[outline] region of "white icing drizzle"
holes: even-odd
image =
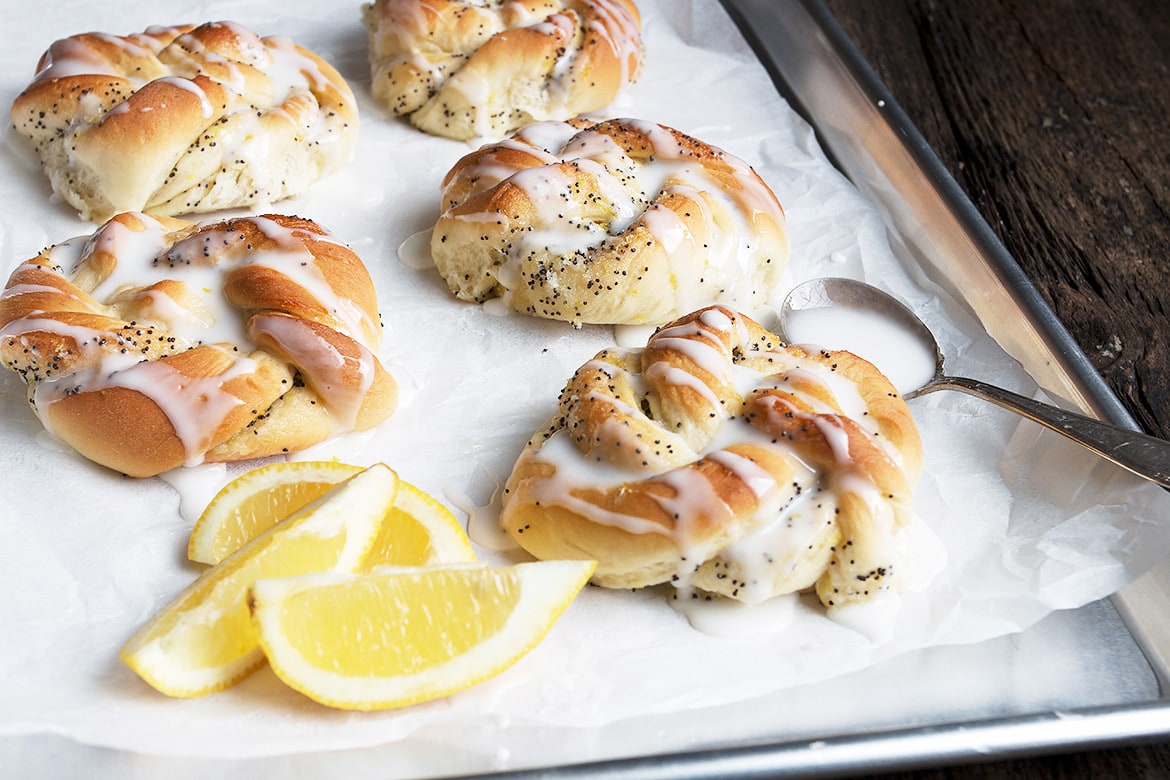
[[[59,293],[58,288],[47,285],[23,284],[17,284],[9,287],[0,294],[0,299],[11,298],[27,294],[33,294],[45,292],[52,293]],[[70,297],[76,299],[77,296],[70,295]]]
[[[202,115],[205,119],[209,119],[213,116],[215,111],[211,101],[204,90],[196,84],[193,80],[185,78],[171,76],[157,79],[158,83],[165,83],[196,96],[200,102]]]
[[[220,261],[216,266],[220,273],[242,265],[258,265],[274,270],[307,292],[338,322],[338,330],[369,347],[367,334],[377,332],[377,326],[357,303],[337,293],[327,280],[313,255],[305,245],[305,241],[320,241],[345,246],[342,242],[328,234],[319,234],[305,230],[286,227],[267,217],[256,216],[245,219],[278,245],[275,249],[267,250],[255,249],[246,253],[240,261]],[[204,229],[190,239],[176,243],[168,253],[168,258],[187,264],[188,269],[205,265],[204,252],[207,246],[219,247],[228,245],[243,238],[237,231]]]
[[[316,62],[302,53],[290,39],[280,36],[270,36],[263,39],[270,45],[265,51],[270,57],[262,68],[274,83],[276,95],[307,91],[315,93],[329,89],[330,81],[322,72]]]
[[[712,636],[729,637],[774,633],[785,629],[793,622],[799,597],[795,593],[775,597],[764,603],[752,604],[727,599],[681,598],[669,600],[670,606],[686,617],[688,621],[695,629]]]
[[[117,211],[136,209],[175,212],[202,210],[200,202],[212,192],[219,207],[268,203],[301,191],[317,178],[347,162],[352,152],[353,131],[346,126],[357,117],[350,92],[343,80],[324,72],[318,60],[286,38],[275,36],[262,38],[237,23],[213,22],[180,35],[180,28],[153,27],[142,34],[127,36],[92,34],[56,40],[34,82],[96,73],[124,80],[130,87],[113,106],[105,103],[109,96],[101,90],[86,90],[78,98],[81,111],[74,114],[61,136],[65,154],[73,155],[74,143],[107,118],[131,110],[130,96],[155,82],[195,95],[207,128],[191,138],[187,154],[197,156],[199,177],[186,179],[148,181],[150,189],[128,193],[114,206]],[[230,170],[242,170],[240,202],[226,202],[218,178]],[[198,34],[209,26],[225,42],[227,55],[208,47]],[[303,159],[288,159],[291,153],[274,150],[273,135],[293,140]],[[212,98],[196,79],[201,77],[224,87],[228,99]],[[99,49],[103,46],[120,50],[132,59],[130,65],[108,59]],[[133,102],[140,112],[167,110],[148,101]],[[176,161],[177,168],[189,167],[186,156]],[[134,68],[133,60],[150,62]]]
[[[651,122],[623,118],[621,122],[648,138],[649,159],[637,161],[627,155],[610,135],[592,130],[580,131],[565,122],[535,122],[497,145],[501,150],[524,150],[540,163],[504,161],[489,151],[460,174],[460,181],[474,181],[476,191],[488,190],[505,180],[522,190],[538,210],[530,222],[511,226],[505,264],[495,273],[507,290],[522,277],[521,268],[533,258],[542,258],[542,272],[549,273],[545,257],[560,257],[571,263],[640,223],[662,247],[670,265],[673,290],[656,290],[656,295],[672,294],[675,311],[682,314],[716,301],[740,310],[753,308],[767,291],[759,265],[767,258],[780,267],[786,251],[782,237],[762,238],[758,224],[762,217],[781,229],[785,218],[773,194],[745,162],[722,152],[718,160],[730,170],[733,186],[715,177],[669,130]],[[605,219],[585,215],[575,176],[591,178],[611,212]],[[671,196],[686,198],[688,212],[700,215],[712,234],[704,240],[694,236],[684,219],[663,203]],[[458,221],[509,223],[509,216],[495,211],[457,214]]]
[[[593,17],[588,25],[589,31],[595,33],[608,44],[621,65],[621,81],[631,81],[637,77],[636,69],[642,56],[639,47],[639,25],[636,19],[630,15],[622,5],[612,0],[591,0],[589,4]]]
[[[245,402],[223,388],[230,380],[255,370],[255,361],[223,350],[233,358],[232,366],[224,373],[214,377],[192,378],[181,374],[165,361],[142,361],[129,368],[107,374],[104,381],[89,382],[86,389],[95,390],[104,387],[120,387],[137,391],[153,400],[168,418],[184,447],[186,455],[185,465],[197,465],[203,462],[203,453],[213,444],[212,437],[226,416],[235,408]],[[37,393],[39,406],[42,385],[38,384]]]
[[[645,343],[655,330],[655,326],[651,325],[614,325],[614,332],[615,341],[618,346],[626,348],[632,348]]]
[[[197,467],[185,467],[173,469],[159,475],[160,479],[172,487],[179,496],[179,513],[184,520],[193,526],[219,490],[229,481],[226,463],[202,464]]]
[[[246,86],[239,64],[250,66],[264,73],[271,83],[269,107],[282,105],[292,94],[320,92],[329,88],[330,82],[314,60],[302,53],[291,40],[280,36],[259,37],[245,27],[230,21],[212,23],[227,30],[238,42],[234,60],[209,50],[201,40],[190,32],[177,36],[177,28],[151,26],[145,34],[125,36],[95,33],[90,36],[135,58],[156,56],[163,48],[156,39],[173,39],[171,54],[178,62],[178,66],[157,62],[158,68],[169,74],[159,79],[197,94],[202,93],[190,78],[200,71],[204,63],[215,66],[208,75],[238,94],[243,94]],[[101,74],[127,78],[137,89],[147,82],[131,73],[125,75],[84,41],[71,37],[54,42],[44,67],[34,77],[41,80],[88,74]]]
[[[199,463],[224,418],[243,401],[223,388],[224,384],[255,369],[254,361],[223,348],[232,360],[230,367],[218,376],[201,378],[186,376],[165,361],[145,361],[138,352],[107,346],[116,341],[108,332],[82,326],[73,326],[50,319],[26,318],[10,323],[0,330],[0,338],[17,337],[34,330],[52,333],[71,338],[82,355],[77,370],[50,377],[43,377],[33,386],[32,401],[38,417],[50,433],[54,433],[49,408],[55,402],[82,391],[89,392],[118,388],[133,390],[151,399],[167,417],[183,445],[188,465]]]
[[[645,373],[646,378],[651,380],[660,379],[666,384],[677,386],[685,386],[695,390],[714,407],[719,407],[719,398],[708,385],[693,374],[683,369],[664,363],[653,363],[647,369]]]
[[[466,528],[469,537],[474,544],[487,550],[500,551],[513,551],[519,549],[519,545],[498,524],[500,492],[501,485],[493,479],[494,489],[485,504],[477,503],[465,490],[463,486],[449,485],[443,487],[442,494],[454,507],[464,512],[467,516]]]
[[[396,253],[399,260],[404,266],[414,269],[433,269],[434,263],[430,250],[430,244],[432,231],[428,229],[412,234],[399,245]]]
[[[65,38],[54,43],[44,61],[43,66],[35,75],[34,80],[39,81],[89,74],[118,76],[123,76],[113,65],[96,50],[75,38]],[[122,37],[98,33],[91,35],[102,42],[127,52],[132,56],[137,57],[152,54],[156,49],[136,38]],[[138,78],[137,85],[145,82]]]
[[[50,406],[73,394],[113,388],[129,389],[150,398],[168,418],[184,448],[187,466],[199,463],[226,417],[243,402],[223,385],[258,368],[247,354],[256,348],[245,327],[244,314],[230,305],[221,291],[225,272],[255,263],[276,270],[313,295],[339,322],[338,332],[349,332],[358,345],[358,357],[347,359],[299,320],[289,317],[264,317],[264,329],[293,355],[327,404],[337,431],[352,429],[377,371],[376,358],[364,343],[375,326],[357,303],[334,292],[303,242],[313,240],[342,244],[333,236],[286,228],[269,218],[255,217],[235,221],[252,223],[277,244],[276,249],[238,253],[226,252],[234,231],[206,228],[176,242],[160,221],[143,214],[135,214],[139,231],[118,220],[109,221],[91,236],[68,240],[52,247],[47,255],[58,271],[94,299],[76,308],[125,323],[120,331],[64,322],[47,313],[16,318],[0,329],[0,337],[28,344],[29,333],[50,334],[75,343],[66,365],[38,368],[31,399],[38,417],[52,433]],[[231,359],[228,368],[217,376],[201,378],[184,375],[166,360],[146,359],[146,353],[175,354],[199,345],[220,351]],[[4,298],[48,293],[80,300],[76,294],[43,284],[17,284],[3,291]]]
[[[731,510],[701,470],[686,466],[653,470],[623,467],[602,456],[583,457],[567,427],[556,430],[530,457],[553,466],[551,475],[532,484],[530,499],[542,506],[559,505],[591,521],[636,534],[663,534],[674,540],[682,559],[673,584],[686,594],[696,565],[717,556],[738,566],[743,585],[736,597],[750,603],[770,598],[773,581],[791,574],[833,526],[845,495],[866,505],[873,516],[865,533],[866,546],[887,557],[890,571],[904,555],[895,540],[899,522],[882,491],[854,461],[843,417],[863,429],[899,464],[902,456],[880,435],[855,383],[818,360],[806,359],[778,345],[768,351],[748,349],[744,323],[712,308],[693,321],[660,331],[646,348],[663,348],[682,355],[742,400],[758,392],[762,408],[816,426],[830,449],[832,465],[817,466],[801,453],[800,444],[777,437],[740,416],[735,403],[721,404],[711,384],[680,365],[651,360],[638,371],[629,371],[604,359],[586,363],[581,371],[599,371],[644,395],[650,387],[683,386],[694,389],[728,419],[694,452],[672,439],[671,445],[685,462],[712,461],[739,480],[756,498],[756,509],[750,517],[740,519],[737,532],[714,549],[695,538],[690,528],[699,517],[726,518]],[[669,498],[653,498],[676,522],[672,526],[602,508],[574,493],[585,490],[607,493],[644,480],[670,485]],[[596,435],[618,440],[626,419],[647,420],[637,403],[622,402],[596,389],[590,394],[616,412],[602,423]],[[793,472],[785,484],[748,455],[752,447],[783,453]],[[632,355],[619,349],[608,352],[621,365],[639,365]],[[730,335],[730,344],[743,348],[743,358],[733,358],[721,338]],[[873,585],[875,594],[886,590],[890,576]],[[670,420],[659,421],[665,440],[670,437]],[[818,397],[829,393],[838,407]],[[785,398],[800,401],[794,407]]]
[[[492,99],[508,87],[499,83],[491,65],[483,68],[476,54],[490,39],[518,30],[554,39],[555,58],[540,75],[544,83],[539,97],[525,101],[524,110],[532,119],[566,118],[601,107],[611,94],[637,77],[642,57],[640,19],[627,5],[616,0],[591,0],[535,2],[467,0],[444,10],[424,3],[384,0],[376,5],[379,16],[370,18],[372,56],[377,74],[393,74],[406,67],[411,90],[419,88],[412,83],[422,74],[431,107],[439,100],[450,104],[456,96],[471,109],[472,132],[479,137],[499,136],[500,132],[493,124],[492,110],[514,108],[494,105]],[[417,100],[407,92],[388,101],[394,110],[405,114],[420,108]],[[608,72],[607,58],[614,58],[618,70],[608,93],[599,86],[599,74]],[[476,31],[451,42],[452,14],[461,17],[459,28]]]
[[[329,343],[317,337],[298,320],[284,317],[260,317],[252,321],[254,326],[275,340],[287,354],[294,355],[305,378],[321,396],[330,410],[336,431],[353,430],[366,395],[375,379],[375,357],[364,347],[355,361],[348,359]],[[360,380],[355,384],[350,381],[355,374]]]
[[[867,310],[848,306],[836,305],[800,309],[789,312],[785,325],[787,338],[796,343],[815,343],[834,349],[845,349],[875,364],[903,394],[919,389],[930,381],[935,374],[937,357],[932,348],[896,322]]]
[[[188,258],[186,263],[176,265],[168,255],[170,241],[162,224],[146,215],[140,215],[138,219],[147,229],[134,230],[117,220],[106,223],[85,243],[82,255],[74,264],[73,275],[100,253],[118,259],[109,266],[109,273],[96,281],[96,285],[86,291],[97,300],[108,304],[111,315],[130,321],[152,324],[164,329],[190,347],[203,343],[224,343],[251,346],[245,336],[240,316],[227,302],[220,291],[222,271],[207,258]],[[183,300],[177,300],[165,292],[151,287],[165,278],[178,283]],[[52,257],[57,261],[57,251],[55,247]]]

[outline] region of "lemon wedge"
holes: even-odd
[[[135,633],[122,648],[118,657],[154,688],[171,696],[192,697],[227,688],[264,662],[252,628],[246,597],[248,589],[257,579],[294,576],[321,571],[356,571],[362,566],[398,491],[397,475],[388,467],[380,464],[361,471],[207,570]]]
[[[400,480],[394,504],[381,525],[381,530],[368,555],[363,570],[368,570],[380,565],[417,566],[475,561],[475,554],[471,542],[463,528],[451,511],[434,498],[413,485]]]
[[[336,708],[356,710],[390,709],[434,699],[469,688],[507,669],[542,641],[594,572],[595,561],[539,561],[495,569],[479,563],[420,567],[386,567],[354,576],[327,574],[257,581],[250,590],[248,600],[256,636],[273,670],[286,684],[318,702]]]
[[[194,562],[216,564],[266,530],[331,490],[338,484],[360,472],[363,468],[333,461],[299,461],[295,462],[276,462],[248,471],[230,482],[216,494],[197,520],[188,542],[188,558]]]
[[[360,467],[333,461],[275,462],[244,473],[219,491],[197,520],[188,542],[188,558],[194,562],[216,564],[258,535],[360,471]],[[394,505],[384,520],[380,534],[367,559],[366,567],[388,564],[407,566],[473,561],[475,557],[471,543],[455,516],[441,503],[415,486],[400,480]]]

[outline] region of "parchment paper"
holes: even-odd
[[[916,511],[946,544],[948,562],[927,589],[906,595],[890,641],[878,643],[825,618],[811,602],[798,604],[792,622],[780,630],[720,637],[696,631],[654,590],[638,593],[586,589],[542,645],[505,674],[466,693],[397,712],[353,714],[327,710],[286,689],[265,669],[225,693],[188,701],[168,700],[116,661],[117,650],[138,626],[199,573],[185,558],[186,537],[203,500],[248,465],[190,470],[168,480],[129,480],[90,464],[48,440],[29,410],[19,378],[0,374],[0,471],[5,477],[0,525],[0,735],[59,734],[84,743],[150,754],[232,759],[382,745],[417,759],[385,775],[428,774],[444,761],[445,747],[469,738],[481,747],[497,735],[510,749],[484,755],[492,767],[525,765],[559,733],[626,733],[636,743],[639,719],[654,713],[706,710],[802,687],[801,701],[817,706],[816,686],[922,647],[971,643],[1023,630],[1053,611],[1081,606],[1115,591],[1170,551],[1165,494],[986,403],[952,393],[911,402],[925,439],[927,474],[917,493]],[[0,50],[0,96],[10,103],[31,76],[38,57],[53,39],[88,29],[123,34],[154,25],[230,18],[262,34],[283,34],[329,58],[349,79],[359,97],[362,121],[358,160],[302,197],[271,208],[315,219],[353,246],[375,276],[386,331],[385,362],[404,388],[401,409],[375,433],[327,443],[299,457],[339,458],[354,463],[387,462],[408,480],[483,523],[492,519],[492,497],[526,439],[552,413],[559,388],[579,365],[615,339],[613,331],[499,315],[453,300],[433,269],[411,267],[398,259],[398,245],[435,222],[440,178],[472,146],[424,135],[387,115],[369,99],[365,40],[357,3],[255,2],[54,4],[47,20],[30,7],[6,0],[7,45]],[[792,236],[791,281],[827,274],[866,277],[926,312],[954,369],[1031,394],[1036,387],[954,300],[915,285],[892,253],[877,215],[824,159],[809,128],[788,108],[714,1],[641,0],[648,59],[642,78],[602,115],[655,120],[720,146],[752,164],[784,203]],[[10,133],[0,153],[0,266],[5,274],[44,246],[93,230],[51,195],[30,153]],[[832,695],[804,722],[824,720],[841,706]],[[506,563],[513,554],[479,548],[486,560]]]

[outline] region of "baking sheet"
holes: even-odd
[[[112,658],[126,635],[195,574],[181,559],[193,506],[180,513],[178,493],[162,480],[137,482],[112,476],[53,447],[27,412],[17,379],[0,378],[0,465],[14,477],[0,526],[6,593],[0,663],[7,691],[0,718],[6,749],[41,767],[61,735],[97,748],[98,765],[118,771],[184,764],[222,769],[234,758],[249,772],[305,767],[366,767],[376,757],[379,777],[500,769],[856,731],[1047,706],[1074,707],[1137,701],[1157,694],[1141,655],[1128,648],[1122,664],[1088,673],[1075,696],[1027,660],[1065,655],[1090,637],[1116,637],[1117,616],[1105,604],[1068,614],[1051,611],[1095,603],[1164,557],[1165,496],[1062,442],[969,399],[941,396],[914,402],[927,439],[929,475],[918,505],[951,544],[951,565],[930,590],[909,600],[895,641],[878,646],[808,612],[800,625],[767,637],[706,637],[665,608],[661,595],[587,591],[544,645],[503,677],[471,692],[407,712],[360,716],[323,711],[283,689],[265,670],[227,693],[189,703],[166,700],[141,684]],[[578,364],[614,339],[612,332],[499,316],[450,300],[434,274],[397,262],[396,247],[436,218],[438,179],[469,146],[423,136],[383,116],[366,97],[365,40],[355,13],[317,20],[312,4],[292,2],[274,20],[260,9],[210,2],[170,19],[162,3],[143,21],[140,9],[65,5],[48,24],[27,20],[12,40],[31,42],[5,51],[3,97],[13,97],[50,39],[86,28],[127,33],[153,23],[230,17],[260,32],[286,34],[331,59],[356,86],[363,116],[361,157],[353,166],[279,209],[315,218],[353,245],[374,272],[387,328],[387,363],[406,388],[402,411],[375,435],[331,443],[313,455],[363,462],[386,460],[407,479],[479,516],[491,516],[490,495],[529,433],[549,414],[561,384]],[[983,332],[966,307],[891,253],[881,216],[826,163],[809,128],[785,106],[716,4],[643,2],[650,59],[645,75],[607,114],[651,118],[720,145],[752,163],[785,203],[793,232],[792,279],[825,274],[866,276],[929,309],[954,366],[1028,392],[1035,384]],[[29,158],[10,140],[3,150],[0,189],[13,206],[4,217],[0,259],[7,270],[46,244],[90,230],[52,200]],[[977,689],[905,697],[908,681],[953,680],[953,664],[982,669]],[[206,495],[231,472],[212,470],[175,483],[191,496]],[[885,708],[854,709],[858,689]],[[1084,488],[1069,496],[1059,489],[1072,472]],[[776,713],[774,696],[799,706]],[[695,668],[709,670],[700,684],[691,680]],[[1046,617],[1039,630],[1014,634]]]

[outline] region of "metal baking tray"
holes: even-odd
[[[1170,702],[1164,694],[1170,675],[1170,618],[1157,608],[1170,600],[1170,567],[1159,568],[1112,597],[1072,611],[1055,613],[1027,631],[970,647],[935,647],[892,662],[914,672],[927,694],[915,709],[866,698],[848,704],[868,711],[864,731],[817,722],[798,735],[769,726],[768,709],[790,706],[783,693],[755,707],[736,737],[704,735],[703,724],[657,726],[667,748],[624,742],[623,724],[581,739],[621,743],[600,753],[622,758],[492,774],[496,777],[680,778],[838,776],[1110,746],[1170,736]],[[882,213],[900,259],[962,297],[1000,343],[1050,395],[1127,427],[1137,427],[819,0],[720,0],[775,81],[776,87],[811,124],[828,155]],[[383,747],[240,762],[167,759],[83,745],[47,734],[0,740],[0,765],[62,776],[167,777],[313,777],[322,776],[377,777],[393,756]],[[1115,673],[1103,681],[1057,671],[1045,648],[1067,636],[1070,656],[1107,663]],[[978,692],[980,675],[994,675],[998,681],[1028,680],[1027,688],[1008,701],[992,700]],[[851,679],[812,685],[815,696],[849,698]],[[880,693],[883,666],[853,676]],[[694,720],[730,714],[697,712]],[[956,686],[958,678],[973,678],[977,683]],[[899,691],[886,688],[887,699],[897,699]]]
[[[1138,427],[842,29],[820,1],[720,0],[783,94],[814,128],[822,147],[838,167],[882,213],[900,258],[961,296],[996,340],[1053,396],[1123,427]],[[893,725],[861,734],[838,734],[700,752],[531,773],[542,777],[653,776],[667,777],[836,776],[1040,755],[1150,741],[1170,736],[1170,703],[1165,692],[1170,679],[1170,621],[1163,606],[1170,595],[1170,565],[1162,564],[1110,598],[1057,619],[1100,621],[1114,632],[1101,647],[1108,663],[1132,663],[1136,682],[1148,664],[1149,678],[1108,704],[1036,707],[1037,700],[1015,702],[969,718],[932,721],[932,713],[921,712],[918,724]],[[1021,663],[1025,642],[1006,651],[1004,663]],[[1068,679],[1070,689],[1084,681]]]
[[[1139,428],[821,1],[720,0],[787,100],[812,125],[825,152],[882,214],[899,258],[961,297],[993,336],[1053,398],[1124,427]],[[1015,701],[967,709],[959,692],[950,703],[908,718],[904,712],[866,731],[774,740],[674,754],[513,773],[509,777],[631,777],[693,778],[786,776],[827,777],[1014,758],[1131,744],[1170,737],[1170,619],[1162,607],[1170,596],[1170,565],[1162,564],[1110,598],[1052,618],[1024,634],[1047,632],[1055,621],[1106,630],[1098,643],[1069,651],[1127,667],[1127,684],[1090,692],[1084,679],[1064,679],[1070,692],[1034,692]],[[1028,657],[1031,645],[1026,638],[992,649],[988,657],[1023,671],[1052,661]],[[949,673],[978,675],[979,671],[954,668]],[[923,685],[939,683],[927,672]]]

